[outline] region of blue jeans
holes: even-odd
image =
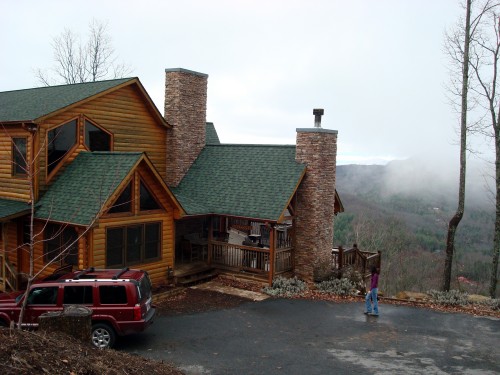
[[[372,302],[373,304],[373,313],[377,315],[378,315],[379,311],[378,310],[378,299],[377,301],[378,288],[374,288],[368,293],[367,294],[365,300],[366,312],[371,313],[372,311]]]

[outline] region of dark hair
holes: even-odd
[[[379,273],[376,271],[378,271],[376,266],[372,266],[371,268],[371,272],[372,274]]]

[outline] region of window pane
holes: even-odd
[[[126,291],[124,286],[99,286],[100,300],[100,304],[126,304],[127,300]]]
[[[48,224],[45,229],[45,236],[44,259],[46,263],[47,263],[55,259],[61,250],[60,244],[61,226],[53,224]]]
[[[147,224],[145,230],[145,252],[144,259],[152,259],[160,257],[160,223],[155,223],[153,224]]]
[[[62,235],[61,247],[61,251],[65,250],[65,254],[63,255],[62,264],[78,265],[78,244],[77,240],[78,236],[76,230],[71,227],[66,227],[63,232]]]
[[[12,162],[13,164],[13,175],[26,175],[27,171],[27,165],[26,161],[27,153],[27,138],[13,138],[12,156],[13,158]]]
[[[115,266],[119,266],[124,265],[123,252],[124,245],[123,238],[123,228],[114,228],[112,229],[107,229],[107,233],[106,236],[107,240],[106,245],[106,267]]]
[[[131,212],[131,210],[132,184],[130,183],[124,190],[115,202],[114,204],[108,212],[112,213]]]
[[[111,136],[107,133],[87,120],[85,120],[85,143],[90,151],[111,151]]]
[[[55,305],[57,302],[57,297],[58,287],[40,287],[32,289],[28,298],[28,304],[37,305]]]
[[[73,120],[48,132],[48,154],[47,167],[48,173],[52,172],[69,150],[76,144],[77,120]]]
[[[126,257],[126,261],[127,265],[131,263],[138,262],[141,260],[142,236],[142,226],[131,226],[127,228],[127,242]]]
[[[159,209],[160,207],[152,195],[142,181],[141,180],[140,187],[140,211]]]
[[[93,300],[92,295],[92,290],[93,290],[92,286],[64,286],[64,293],[63,304],[92,304]]]

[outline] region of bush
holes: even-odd
[[[500,310],[500,299],[487,299],[479,303],[490,308],[493,310]]]
[[[336,279],[331,279],[317,284],[317,287],[321,292],[334,294],[340,296],[352,296],[356,295],[356,285],[350,280],[346,278],[342,278],[338,279],[334,278]]]
[[[439,291],[435,290],[431,290],[427,292],[431,298],[432,302],[442,305],[453,306],[464,306],[469,303],[468,298],[468,294],[457,290],[451,290],[447,292]]]
[[[296,277],[290,279],[279,276],[274,279],[271,287],[267,287],[263,288],[263,292],[269,295],[277,297],[291,297],[295,296],[300,295],[308,289],[306,283],[300,280]]]

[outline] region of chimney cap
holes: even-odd
[[[317,109],[313,109],[313,114],[315,117],[314,127],[317,128],[321,128],[321,117],[324,113],[324,109],[320,109],[316,108]]]

